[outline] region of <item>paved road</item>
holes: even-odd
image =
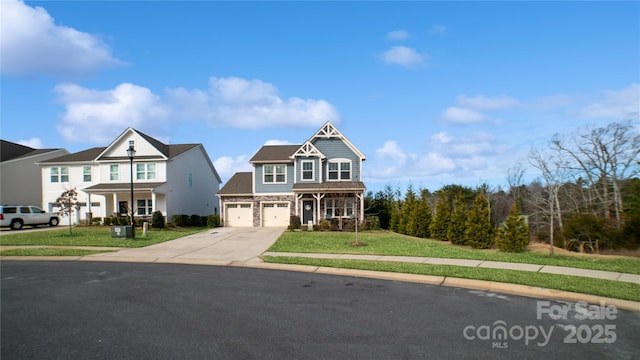
[[[3,360],[33,358],[100,359],[428,359],[494,358],[499,359],[631,359],[640,354],[640,314],[621,311],[602,320],[581,320],[575,305],[563,314],[565,303],[454,288],[369,279],[243,268],[163,264],[93,262],[11,262],[1,262],[1,356]],[[506,339],[491,334],[502,324],[509,330]],[[562,315],[554,320],[547,312],[537,319],[538,308]],[[613,344],[583,344],[579,342],[603,340]],[[522,330],[529,334],[530,340],[522,339]],[[571,335],[572,325],[578,334]],[[565,345],[565,340],[578,342]]]

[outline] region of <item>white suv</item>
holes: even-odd
[[[0,205],[0,227],[9,227],[14,230],[20,230],[26,225],[34,226],[41,225],[57,226],[59,223],[59,217],[53,214],[47,213],[38,207],[22,205]]]

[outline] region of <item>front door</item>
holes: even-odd
[[[119,212],[120,216],[127,216],[129,212],[128,207],[128,202],[126,201],[120,201],[119,204]]]
[[[304,201],[303,202],[303,224],[301,225],[305,226],[311,221],[313,225],[313,222],[314,217],[313,214],[314,213],[313,206],[313,201],[310,201],[306,200]]]

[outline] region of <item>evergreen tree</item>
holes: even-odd
[[[467,204],[464,195],[460,194],[455,197],[453,211],[451,215],[451,219],[449,225],[447,229],[447,239],[452,243],[458,245],[464,245],[465,236],[464,238],[466,221]]]
[[[401,213],[399,224],[399,233],[411,236],[416,236],[415,231],[414,233],[415,227],[414,210],[416,206],[416,196],[412,186],[410,185],[408,189],[401,207],[400,213]]]
[[[525,250],[529,242],[529,231],[528,226],[525,220],[525,217],[520,214],[518,203],[516,201],[503,225],[499,228],[497,240],[496,240],[498,248],[502,251],[513,252],[521,252]]]
[[[464,237],[464,243],[473,247],[483,249],[490,248],[493,243],[494,233],[490,218],[490,213],[489,202],[484,191],[479,191],[473,201],[470,209],[467,215]]]
[[[421,238],[428,238],[430,235],[429,228],[432,218],[431,210],[429,206],[429,197],[430,195],[428,190],[422,189],[420,193],[420,198],[417,199],[410,215],[410,220],[408,226],[408,231],[412,233],[415,236]]]
[[[451,213],[450,205],[448,197],[443,193],[439,193],[437,197],[437,201],[435,210],[435,214],[428,228],[431,237],[438,240],[445,241],[447,240],[447,231],[449,224]]]

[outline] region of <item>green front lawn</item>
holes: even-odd
[[[548,254],[530,251],[519,253],[506,253],[495,250],[479,250],[434,240],[414,238],[386,231],[369,231],[359,233],[359,240],[367,246],[353,246],[349,244],[355,240],[355,233],[335,232],[296,232],[286,231],[268,251],[277,252],[356,254],[410,256],[464,259],[562,266],[588,269],[640,274],[640,258],[557,255],[552,256]]]
[[[7,231],[2,232],[0,238],[0,246],[19,245],[81,246],[120,247],[124,247],[133,248],[142,247],[175,239],[206,230],[206,228],[179,228],[157,229],[150,229],[147,235],[142,235],[142,229],[136,229],[136,237],[133,239],[127,239],[111,238],[110,227],[106,226],[94,226],[90,227],[74,227],[70,235],[69,229],[64,227],[54,230],[33,232]]]
[[[0,252],[0,256],[82,256],[101,253],[112,252],[111,250],[90,250],[80,249],[58,248],[21,248],[17,249],[14,249],[2,251]]]
[[[393,272],[439,276],[491,281],[533,286],[542,288],[553,289],[634,301],[640,301],[640,285],[625,282],[543,273],[470,267],[393,262],[357,260],[337,259],[326,259],[295,257],[277,257],[265,256],[263,261],[275,263],[294,264],[355,269]]]

